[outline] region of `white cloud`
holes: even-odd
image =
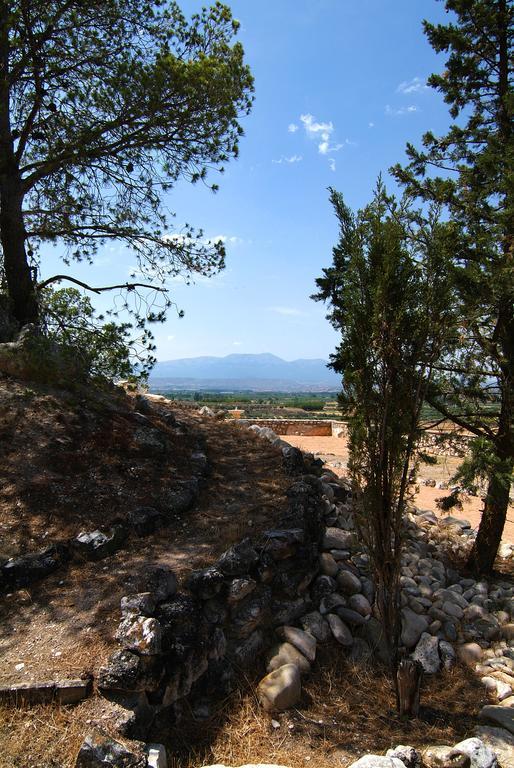
[[[375,126],[374,122],[369,122],[368,125],[371,129],[372,128]]]
[[[385,114],[389,116],[401,116],[414,113],[421,111],[420,108],[414,105],[410,105],[405,107],[395,108],[391,107],[388,103],[385,108]]]
[[[428,89],[428,87],[425,82],[425,81],[418,77],[414,77],[411,81],[405,81],[399,84],[397,88],[397,92],[405,94],[418,93]]]
[[[303,160],[303,156],[295,154],[289,157],[285,156],[283,156],[278,160],[273,160],[271,161],[275,164],[283,164],[285,163],[290,164],[294,164],[302,161]]]
[[[231,344],[234,346],[242,346],[243,342],[239,341],[235,341]]]
[[[167,337],[167,341],[173,341],[175,339],[175,335],[168,335]]]
[[[302,311],[292,307],[277,306],[273,306],[268,308],[268,310],[277,314],[285,316],[299,316],[304,314]]]
[[[299,117],[303,124],[308,137],[318,142],[318,150],[320,154],[325,155],[331,154],[338,151],[343,148],[344,144],[339,143],[335,144],[331,144],[331,137],[334,131],[334,126],[332,122],[318,122],[314,116],[310,114],[303,114]],[[345,144],[351,144],[347,139]]]
[[[298,125],[294,123],[290,123],[288,127],[288,132],[293,133],[297,132],[299,130],[299,126]]]
[[[336,162],[334,158],[330,158],[329,160],[329,164],[331,171],[335,172],[336,170]]]

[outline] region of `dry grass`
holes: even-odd
[[[454,671],[426,679],[422,694],[422,708],[420,718],[412,721],[400,720],[396,715],[394,697],[389,678],[383,669],[348,663],[339,648],[322,649],[312,677],[305,682],[302,700],[299,708],[271,717],[260,708],[254,694],[255,686],[247,681],[226,701],[222,702],[209,721],[198,723],[191,713],[177,727],[170,730],[167,741],[172,768],[193,768],[214,763],[236,766],[257,762],[276,763],[294,768],[311,764],[317,768],[333,768],[335,761],[345,767],[366,752],[381,753],[402,742],[419,747],[437,744],[452,744],[471,734],[480,706],[486,703],[484,691],[476,677],[465,668],[458,667]]]

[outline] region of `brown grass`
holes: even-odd
[[[484,691],[476,677],[464,667],[426,679],[422,693],[422,710],[419,718],[411,721],[398,719],[390,679],[383,669],[348,663],[338,648],[322,649],[312,677],[305,682],[301,704],[297,708],[281,714],[270,716],[261,709],[254,694],[255,686],[247,681],[226,701],[221,702],[210,721],[198,723],[191,713],[175,728],[171,728],[166,739],[171,758],[171,768],[190,768],[217,763],[232,766],[261,762],[274,763],[295,768],[311,764],[317,768],[333,768],[335,759],[342,766],[346,766],[366,752],[381,753],[400,743],[421,747],[437,744],[453,744],[471,734],[481,705],[486,704]],[[273,728],[272,719],[280,724]]]

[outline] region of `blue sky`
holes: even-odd
[[[443,3],[432,0],[234,0],[229,4],[241,24],[240,37],[255,79],[255,102],[251,115],[245,119],[239,159],[229,164],[223,177],[210,179],[221,184],[216,196],[200,185],[179,184],[165,202],[176,214],[177,228],[186,221],[205,230],[206,236],[226,238],[227,268],[213,279],[198,279],[195,285],[173,284],[172,298],[186,314],[182,320],[172,311],[166,324],[155,328],[158,360],[205,355],[270,352],[289,360],[302,357],[328,357],[337,344],[337,336],[326,320],[324,306],[309,299],[321,270],[331,262],[331,250],[337,238],[337,225],[328,200],[327,186],[335,186],[354,209],[367,203],[379,172],[387,179],[387,168],[403,158],[407,140],[419,145],[424,130],[442,133],[450,122],[441,96],[423,85],[429,73],[444,69],[444,57],[436,56],[422,33],[421,19],[446,20]],[[100,284],[127,280],[133,257],[114,245],[104,247],[93,267],[76,266],[72,274]],[[43,277],[59,271],[59,247],[44,250]],[[180,5],[187,14],[206,3],[188,0]]]

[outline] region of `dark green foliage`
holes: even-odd
[[[242,45],[233,40],[239,26],[228,7],[218,2],[187,20],[173,0],[0,0],[0,239],[5,291],[9,294],[13,314],[19,325],[39,320],[40,291],[48,285],[73,276],[55,276],[38,285],[33,267],[37,265],[40,242],[57,242],[64,245],[64,262],[90,261],[101,244],[111,239],[132,249],[134,269],[128,284],[124,276],[116,288],[124,293],[123,309],[132,310],[138,323],[161,321],[171,304],[166,281],[175,276],[212,275],[224,266],[224,244],[206,241],[203,233],[187,225],[177,233],[161,205],[162,194],[171,190],[179,179],[207,182],[208,170],[222,172],[224,164],[237,155],[241,116],[249,112],[254,81],[243,59]]]
[[[442,93],[456,122],[444,137],[424,134],[422,151],[408,144],[409,163],[406,167],[396,166],[392,172],[411,194],[430,202],[436,201],[444,206],[454,228],[454,241],[452,254],[453,279],[459,316],[455,327],[453,347],[439,365],[439,376],[434,381],[427,398],[432,407],[481,439],[470,461],[466,462],[462,477],[470,484],[475,476],[487,475],[489,483],[484,513],[470,563],[477,571],[491,571],[499,544],[506,515],[514,458],[514,136],[514,5],[506,0],[445,0],[446,9],[454,13],[454,21],[446,25],[425,24],[425,32],[433,48],[447,55],[445,72],[430,76],[428,83]]]
[[[341,336],[341,342],[331,360],[331,366],[342,375],[341,403],[348,420],[350,458],[349,467],[357,496],[357,512],[362,535],[369,549],[377,587],[377,604],[384,623],[394,673],[396,669],[400,626],[399,587],[401,545],[401,523],[413,470],[414,449],[419,430],[419,418],[432,368],[444,345],[450,317],[446,270],[447,229],[434,218],[429,226],[412,236],[413,214],[387,197],[383,186],[379,182],[372,202],[354,217],[339,193],[331,189],[331,198],[340,226],[340,240],[333,250],[333,263],[316,282],[320,292],[313,297],[330,303],[329,319]]]
[[[42,297],[42,313],[45,335],[48,340],[58,344],[62,354],[67,354],[80,360],[82,369],[90,376],[100,376],[112,379],[129,377],[135,373],[129,350],[134,350],[134,343],[130,336],[131,327],[128,323],[118,324],[111,322],[104,323],[97,317],[89,299],[75,289],[69,288],[55,291],[47,288]]]

